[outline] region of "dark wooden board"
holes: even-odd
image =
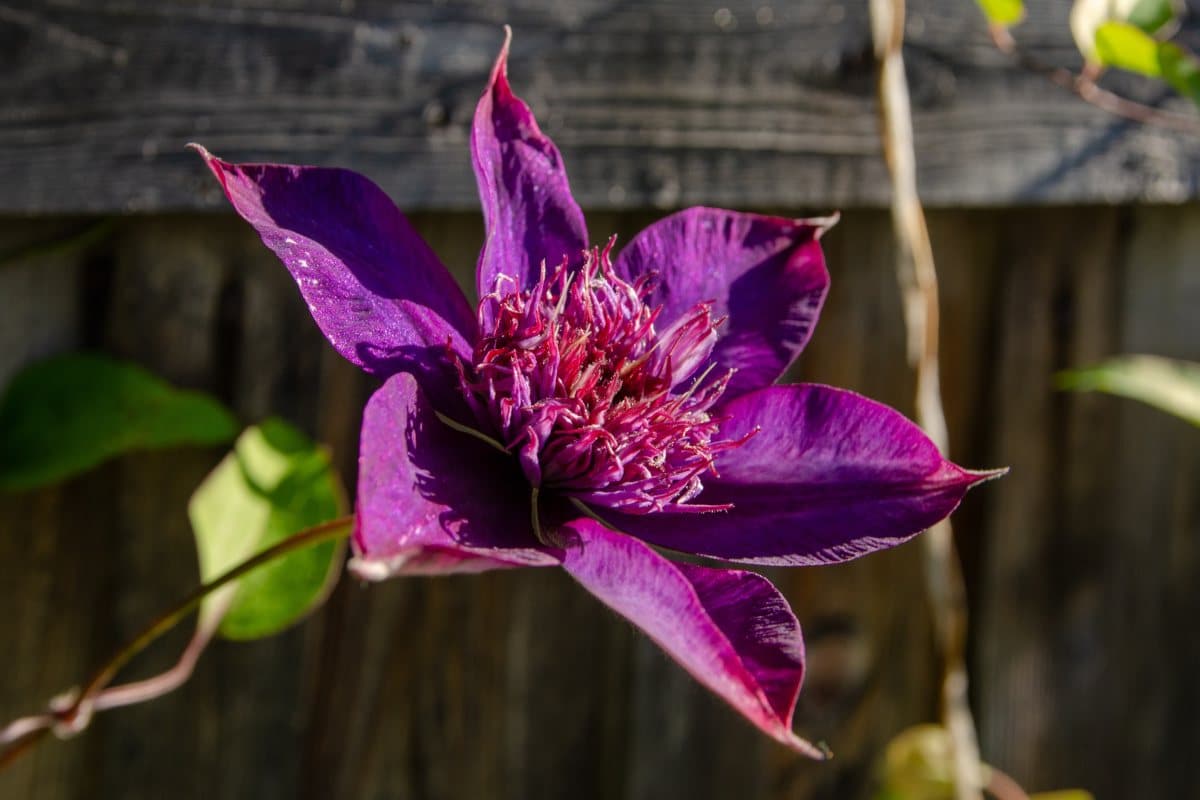
[[[889,188],[878,147],[866,2],[769,2],[765,0],[556,0],[421,2],[258,0],[81,2],[77,0],[28,0],[0,6],[0,214],[202,209],[222,205],[215,186],[185,143],[196,140],[224,158],[347,166],[372,176],[406,209],[468,209],[477,204],[467,151],[468,122],[507,23],[515,27],[511,79],[562,148],[579,198],[592,208],[669,207],[703,202],[734,207],[776,205],[818,208],[885,204]],[[1179,202],[1197,196],[1200,138],[1132,124],[1099,111],[998,53],[989,42],[981,15],[970,0],[915,0],[910,4],[908,62],[912,85],[921,189],[933,205],[1147,201]],[[1079,65],[1067,26],[1068,0],[1031,4],[1030,18],[1017,32],[1039,58],[1056,65]],[[1127,80],[1121,86],[1150,101],[1164,100],[1156,88]],[[1177,98],[1166,105],[1194,114]]]
[[[1195,676],[1200,665],[1195,629],[1200,602],[1196,589],[1200,535],[1200,431],[1174,418],[1130,401],[1096,395],[1056,395],[1043,390],[1050,373],[1069,366],[1093,362],[1113,352],[1148,352],[1200,362],[1200,283],[1195,262],[1200,215],[1189,209],[1078,210],[1070,218],[1044,219],[1022,229],[1040,248],[1002,246],[997,250],[998,273],[992,450],[997,460],[1013,465],[1012,475],[995,485],[985,536],[976,663],[983,745],[998,766],[1025,777],[1031,790],[1090,784],[1099,800],[1133,797],[1185,797],[1196,794],[1191,774],[1171,763],[1200,747]]]

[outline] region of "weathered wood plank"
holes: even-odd
[[[1149,352],[1200,360],[1195,264],[1197,212],[1187,209],[1143,209],[1125,218],[1108,209],[1073,212],[1074,220],[1017,218],[996,257],[1003,277],[993,440],[996,460],[1013,465],[1012,474],[994,487],[988,507],[977,659],[983,747],[999,766],[1024,778],[1031,789],[1087,784],[1101,797],[1193,795],[1192,775],[1174,765],[1189,760],[1200,742],[1194,715],[1196,692],[1192,679],[1200,663],[1195,643],[1198,513],[1197,432],[1182,422],[1122,399],[1054,394],[1047,383],[1053,370],[1090,363],[1117,352]],[[1016,230],[1028,237],[1028,244],[1017,244]]]
[[[1055,394],[1051,382],[1054,371],[1097,359],[1115,345],[1110,292],[1115,290],[1117,214],[1111,210],[1078,211],[1068,218],[1030,220],[1026,215],[1009,216],[1010,232],[1023,223],[1028,239],[1023,244],[1009,234],[993,257],[997,263],[999,323],[994,375],[993,458],[1013,471],[995,486],[986,520],[981,611],[978,617],[977,695],[980,699],[981,746],[996,765],[1022,778],[1030,789],[1055,788],[1052,784],[1109,727],[1093,717],[1118,708],[1099,701],[1095,676],[1106,653],[1084,625],[1097,623],[1093,596],[1103,560],[1079,559],[1089,544],[1099,550],[1106,535],[1092,526],[1101,510],[1081,497],[1067,498],[1070,474],[1077,469],[1102,482],[1105,477],[1094,452],[1071,430],[1074,418],[1068,410],[1077,406],[1094,442],[1103,443],[1110,425],[1096,416],[1095,397]],[[1062,717],[1060,701],[1074,687],[1093,700],[1079,708],[1076,694],[1069,717]],[[1091,788],[1109,787],[1107,771],[1075,777]]]
[[[196,139],[223,157],[349,166],[373,177],[405,208],[473,208],[477,202],[467,154],[467,126],[506,21],[515,27],[512,78],[562,148],[581,202],[595,208],[668,207],[695,203],[824,207],[886,203],[888,182],[878,151],[865,4],[839,2],[770,4],[755,0],[684,0],[403,3],[272,0],[225,0],[210,4],[140,0],[95,4],[64,0],[26,0],[0,8],[0,51],[5,52],[0,115],[0,213],[197,209],[221,205],[216,188],[184,143]],[[928,204],[1183,200],[1197,196],[1200,145],[1195,138],[1115,119],[1015,65],[989,45],[982,17],[973,4],[956,0],[914,0],[909,15],[909,50],[921,186]],[[1066,22],[1069,0],[1033,5],[1019,35],[1048,64],[1077,65]],[[1157,103],[1159,90],[1126,80],[1122,87]],[[1166,104],[1190,114],[1181,100]]]
[[[1125,500],[1114,507],[1111,568],[1105,575],[1111,625],[1105,629],[1115,668],[1103,678],[1141,687],[1138,702],[1121,720],[1120,733],[1109,745],[1113,752],[1131,752],[1144,781],[1128,770],[1118,778],[1128,794],[1146,792],[1165,797],[1183,797],[1196,791],[1192,776],[1174,766],[1200,749],[1200,731],[1194,710],[1200,707],[1200,638],[1195,635],[1200,608],[1200,431],[1174,418],[1133,403],[1116,403],[1118,434],[1112,460],[1116,489]],[[1121,352],[1148,352],[1200,362],[1200,270],[1195,259],[1200,247],[1200,208],[1192,206],[1172,210],[1138,209],[1133,214],[1130,242],[1122,266],[1123,289],[1118,310],[1122,321],[1119,345]],[[1148,644],[1142,647],[1126,647],[1133,637]]]
[[[92,504],[94,521],[102,527],[109,516],[105,476],[0,499],[0,641],[8,657],[0,676],[0,713],[6,719],[34,712],[54,694],[73,684],[94,661],[98,638],[96,621],[60,611],[70,607],[95,608],[103,594],[109,562],[101,537],[76,540],[70,535],[72,511],[80,501]],[[36,255],[12,259],[0,266],[0,381],[6,383],[20,367],[32,360],[79,347],[82,339],[80,320],[80,264],[77,257]],[[45,748],[0,777],[0,794],[58,800],[71,797],[93,767],[82,748]],[[5,252],[22,252],[32,244],[72,230],[57,221],[30,230],[28,226],[3,226],[0,241]]]

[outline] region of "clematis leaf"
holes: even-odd
[[[1159,60],[1164,80],[1176,91],[1200,107],[1200,63],[1194,55],[1171,43],[1159,43]]]
[[[214,399],[201,393],[178,389],[137,366],[94,355],[67,355],[39,362],[18,373],[0,401],[0,489],[28,489],[60,481],[128,451],[186,445],[208,445],[229,441],[239,430],[234,416]]]
[[[246,430],[238,439],[233,451],[220,463],[193,494],[188,510],[197,544],[202,582],[206,582],[228,569],[297,532],[345,514],[345,494],[325,452],[285,422],[273,418]],[[201,610],[202,623],[224,612],[218,633],[229,639],[254,639],[274,634],[301,618],[324,600],[338,577],[343,545],[329,542],[302,549],[267,564],[207,598]]]
[[[1178,11],[1175,0],[1136,0],[1129,12],[1126,21],[1149,33],[1154,33],[1174,19]]]
[[[1170,42],[1161,42],[1132,24],[1120,22],[1105,22],[1096,32],[1096,54],[1101,63],[1165,81],[1169,85],[1180,94],[1200,105],[1200,64],[1194,56]]]
[[[1127,24],[1149,35],[1156,33],[1175,18],[1181,10],[1178,0],[1076,0],[1070,13],[1070,29],[1080,51],[1090,62],[1107,63],[1097,51],[1097,35],[1101,27],[1110,22]]]
[[[1115,358],[1092,367],[1060,373],[1057,379],[1059,388],[1081,391],[1100,391],[1141,401],[1200,426],[1200,364],[1173,360],[1151,355],[1132,355]]]
[[[1025,15],[1024,4],[1022,0],[976,0],[990,23],[1004,27],[1010,27],[1017,24],[1023,20]]]
[[[1150,77],[1164,77],[1160,60],[1159,42],[1134,25],[1125,22],[1109,21],[1100,25],[1095,32],[1095,52],[1100,62],[1108,66],[1114,66]]]

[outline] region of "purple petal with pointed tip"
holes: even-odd
[[[713,317],[729,316],[712,354],[719,365],[737,369],[727,391],[730,397],[774,383],[803,349],[817,321],[830,281],[818,238],[833,220],[794,220],[697,206],[674,214],[647,227],[621,251],[615,265],[617,273],[628,280],[655,271],[661,280],[646,302],[664,307],[658,324],[666,328],[701,301],[714,301]]]
[[[700,504],[734,504],[730,511],[682,516],[671,512],[640,516],[603,513],[615,526],[665,548],[740,562],[767,565],[813,565],[840,562],[901,543],[949,515],[971,486],[1003,472],[970,472],[942,458],[935,446],[918,427],[893,409],[851,392],[818,385],[774,386],[736,398],[721,409],[729,418],[718,435],[732,440],[762,429],[742,446],[721,453],[715,461],[719,476],[705,479],[705,488],[693,502]]]
[[[606,604],[642,630],[693,676],[769,736],[809,757],[823,758],[820,750],[791,732],[792,717],[804,670],[804,651],[800,628],[785,599],[764,577],[747,572],[672,563],[641,542],[586,518],[570,523],[563,566],[576,580]]]
[[[385,377],[404,370],[422,375],[426,385],[454,382],[445,368],[447,343],[460,353],[468,353],[477,331],[474,314],[464,295],[440,261],[383,191],[366,178],[348,170],[265,164],[229,164],[198,148],[238,213],[251,224],[292,274],[319,327],[341,355],[370,373]]]
[[[440,420],[413,376],[401,373],[389,379],[370,399],[365,409],[361,439],[354,570],[365,578],[377,579],[393,575],[468,572],[515,566],[545,566],[558,564],[556,556],[538,547],[530,525],[530,491],[511,458],[473,437],[450,428]]]
[[[485,241],[477,269],[477,286],[481,297],[492,291],[495,278],[502,273],[516,279],[509,291],[527,288],[536,282],[543,260],[552,268],[564,259],[581,260],[588,243],[584,217],[569,189],[566,173],[559,150],[540,130],[528,106],[512,93],[506,74],[510,35],[506,30],[506,39],[492,71],[489,83],[476,108],[471,138],[471,151],[485,220]]]

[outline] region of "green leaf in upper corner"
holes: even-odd
[[[1180,0],[1075,0],[1070,16],[1070,27],[1077,46],[1082,54],[1091,62],[1107,64],[1099,52],[1097,38],[1100,28],[1110,22],[1130,25],[1150,36],[1161,30],[1164,26],[1176,19],[1181,9]]]
[[[28,489],[62,480],[128,451],[192,444],[207,445],[229,441],[237,434],[238,426],[232,414],[213,398],[201,393],[178,389],[135,365],[93,355],[68,355],[37,362],[16,375],[0,400],[0,489]]]
[[[1173,360],[1151,355],[1121,356],[1096,366],[1060,373],[1058,377],[1058,387],[1080,391],[1100,391],[1139,400],[1200,426],[1200,364]]]
[[[1151,77],[1163,77],[1160,59],[1160,43],[1151,36],[1135,26],[1125,22],[1108,21],[1100,25],[1095,32],[1095,52],[1099,62],[1107,66],[1117,67]]]
[[[234,449],[203,482],[192,497],[188,510],[197,544],[202,582],[207,582],[259,552],[300,531],[344,515],[346,506],[345,494],[325,452],[309,441],[303,434],[280,420],[271,419],[248,429],[238,438]],[[206,599],[200,615],[224,615],[218,631],[226,638],[244,640],[269,636],[294,623],[323,602],[338,578],[344,542],[327,542],[288,554],[261,567]]]
[[[1100,26],[1096,33],[1096,53],[1101,63],[1163,80],[1179,93],[1200,106],[1200,64],[1194,56],[1173,43],[1159,41],[1131,24],[1125,23],[1109,22]]]
[[[1173,0],[1136,0],[1125,19],[1129,23],[1150,34],[1155,33],[1175,19],[1179,10],[1178,3]]]
[[[977,0],[978,4],[983,11],[990,23],[1005,27],[1011,27],[1021,22],[1025,15],[1025,10],[1023,0]]]

